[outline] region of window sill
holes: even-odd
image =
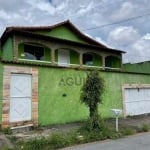
[[[98,68],[102,69],[104,67],[100,66],[96,66],[86,65],[82,65],[83,67],[92,68]]]
[[[81,65],[77,64],[69,64],[63,63],[65,64],[62,63],[54,62],[55,65],[62,67],[79,67]]]
[[[32,62],[37,63],[35,62],[40,63],[47,63],[51,64],[51,62],[50,61],[46,61],[36,60],[24,59],[17,59],[20,61]]]
[[[121,70],[121,68],[117,68],[107,67],[98,66],[86,65],[81,65],[80,67],[80,64],[65,64],[67,63],[63,64],[59,64],[58,62],[53,62],[53,63],[50,61],[44,61],[36,60],[22,59],[18,59],[18,61],[23,62],[29,63],[32,64],[32,63],[35,64],[41,64],[45,65],[43,64],[50,66],[60,67],[69,68],[77,68],[81,67],[84,68],[94,68],[106,70]]]
[[[120,70],[122,68],[115,68],[109,67],[105,67],[105,69],[112,70]]]

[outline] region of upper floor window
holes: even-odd
[[[83,64],[86,65],[93,65],[93,55],[89,54],[83,54]]]
[[[121,59],[115,56],[107,56],[105,59],[105,67],[108,68],[120,68],[121,66]]]
[[[25,54],[24,58],[27,59],[39,60],[43,60],[44,58],[44,48],[39,46],[29,45],[25,44],[24,47],[24,56]]]

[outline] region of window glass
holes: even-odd
[[[83,64],[88,65],[93,65],[93,55],[89,54],[83,54]]]
[[[24,47],[24,49],[25,59],[40,60],[44,60],[44,48],[39,46],[29,45],[25,44]]]

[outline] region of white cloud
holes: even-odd
[[[150,59],[150,37],[149,39],[145,39],[146,36],[147,38],[147,34],[142,37],[141,38],[141,39],[129,46],[128,54],[127,54],[129,58],[131,55],[132,61],[130,58],[130,62],[136,62],[149,61]]]
[[[118,20],[122,20],[126,18],[128,18],[134,15],[134,11],[137,7],[136,4],[132,4],[131,2],[126,2],[122,3],[122,4],[120,9],[118,9],[111,14],[113,15],[110,15],[111,20],[116,20],[114,21]]]
[[[150,59],[150,39],[149,41],[147,40],[141,39],[139,40],[128,47],[127,53],[125,54],[123,58],[124,58],[124,62],[127,63],[127,62],[134,63],[146,61],[149,61]]]
[[[11,18],[8,13],[6,13],[2,8],[0,11],[0,18],[5,20],[9,20]]]
[[[42,0],[27,0],[27,3],[31,5],[32,7],[41,11],[49,13],[50,15],[54,15],[56,10],[55,11],[55,7],[52,5],[50,5],[52,4],[45,0],[41,1]]]
[[[133,43],[137,41],[140,37],[140,35],[136,29],[135,29],[131,26],[125,27],[127,26],[121,26],[114,29],[114,30],[110,32],[108,36],[108,40],[107,42],[114,46],[119,47],[123,47]]]
[[[144,40],[150,40],[150,33],[148,33],[141,38]]]
[[[16,12],[18,9],[27,8],[28,5],[26,4],[24,0],[9,0],[11,1],[4,0],[0,0],[0,11],[2,9],[8,12],[13,12],[11,11]]]
[[[83,5],[82,8],[80,5],[80,10],[76,13],[81,14],[82,14],[82,15],[90,11],[94,8],[94,4],[95,3],[91,2],[86,6]]]
[[[146,33],[144,36],[140,35],[139,31],[130,26],[128,27],[121,26],[114,29],[114,30],[110,32],[108,38],[107,43],[112,46],[110,47],[116,47],[114,48],[125,50],[127,52],[123,57],[123,62],[125,63],[129,62],[131,63],[135,63],[139,62],[146,61],[150,60],[150,33]]]

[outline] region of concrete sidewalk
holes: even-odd
[[[7,147],[8,148],[13,148],[13,146],[9,139],[3,134],[0,134],[0,149]]]
[[[57,125],[45,127],[40,127],[34,130],[28,132],[16,133],[12,134],[14,135],[6,135],[10,137],[12,136],[14,136],[19,140],[27,140],[33,138],[47,137],[51,134],[59,132],[68,132],[72,130],[75,130],[81,127],[82,125],[82,123],[78,122],[80,123],[70,123],[62,125]],[[141,128],[145,124],[149,126],[150,128],[150,115],[142,115],[140,116],[124,118],[119,118],[119,128],[124,127],[129,127],[137,129]],[[10,141],[4,134],[0,134],[0,150],[2,146],[3,147],[7,146],[11,147],[13,146]],[[107,119],[105,122],[111,126],[115,128],[115,118],[111,119]]]

